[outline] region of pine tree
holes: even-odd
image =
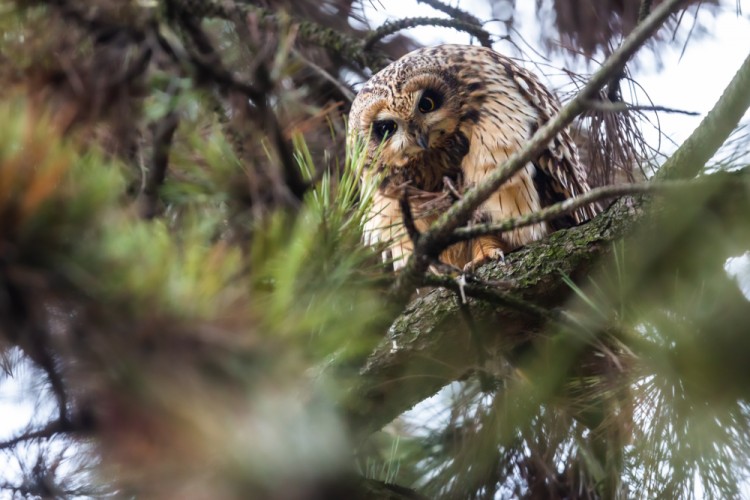
[[[650,157],[640,131],[643,116],[658,109],[629,105],[627,82],[633,53],[691,41],[665,34],[701,9],[722,9],[719,3],[634,1],[538,2],[539,16],[556,15],[547,50],[575,47],[571,60],[606,60],[592,75],[571,75],[580,86],[552,124],[574,123],[597,188],[579,203],[607,200],[608,208],[594,220],[523,248],[468,275],[428,272],[415,266],[395,275],[361,239],[371,192],[358,184],[362,149],[345,141],[345,115],[353,94],[349,78],[363,79],[417,44],[400,32],[422,24],[462,30],[487,46],[498,40],[473,13],[436,0],[422,0],[431,17],[401,19],[365,29],[364,2],[163,0],[152,2],[9,1],[0,23],[0,385],[24,379],[23,400],[36,408],[26,428],[0,442],[0,488],[11,497],[268,498],[523,498],[738,497],[746,493],[750,446],[747,277],[737,278],[731,265],[750,252],[750,176],[742,117],[750,105],[750,58],[694,133],[662,162]],[[573,208],[567,203],[534,216],[542,218]],[[466,237],[471,228],[458,228],[451,237]],[[506,229],[529,220],[509,220]]]

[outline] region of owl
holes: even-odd
[[[398,269],[402,267],[414,248],[404,226],[400,198],[408,199],[416,229],[424,232],[464,190],[480,182],[526,143],[535,131],[558,112],[559,102],[535,75],[490,48],[464,45],[443,45],[415,50],[380,71],[364,84],[352,104],[348,124],[349,141],[358,141],[364,148],[365,162],[360,181],[367,185],[378,184],[364,232],[366,243],[385,245],[384,257]],[[479,207],[469,223],[493,222],[530,213],[556,202],[585,193],[590,189],[570,134],[565,130],[559,133],[537,157],[515,174]],[[505,253],[543,237],[551,231],[583,222],[596,214],[598,207],[586,206],[568,216],[452,245],[441,254],[440,261],[461,268],[472,267],[488,259],[501,258]]]

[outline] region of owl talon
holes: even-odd
[[[466,273],[461,273],[456,279],[459,289],[461,300],[463,304],[466,304],[467,302],[465,291],[465,287],[467,283],[466,278]]]
[[[473,271],[482,265],[488,262],[493,260],[497,260],[503,264],[505,260],[504,252],[500,248],[495,248],[484,253],[476,257],[466,264],[463,268],[464,273],[468,273]]]

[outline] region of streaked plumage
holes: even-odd
[[[366,183],[381,181],[364,234],[368,243],[390,242],[388,250],[396,268],[402,267],[413,248],[403,227],[399,199],[407,186],[417,229],[423,231],[439,216],[425,201],[449,190],[448,184],[466,188],[482,181],[489,171],[498,167],[558,111],[559,103],[534,75],[504,56],[482,46],[443,45],[415,50],[372,77],[362,88],[353,103],[349,119],[350,137],[366,140],[367,165],[361,180]],[[528,164],[481,205],[473,221],[498,221],[530,212],[589,190],[584,171],[579,163],[575,146],[567,131],[562,131],[535,161]],[[492,258],[542,237],[552,230],[577,224],[595,215],[595,209],[587,206],[570,216],[455,245],[441,255],[442,260],[458,267]]]

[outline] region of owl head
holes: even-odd
[[[426,157],[433,157],[444,149],[455,149],[455,136],[460,130],[468,93],[460,84],[461,78],[456,65],[450,66],[447,57],[441,57],[440,48],[428,48],[410,53],[390,65],[372,77],[363,87],[353,102],[349,118],[349,135],[364,141],[368,157],[376,164],[377,170],[407,168],[411,165],[422,167]]]

